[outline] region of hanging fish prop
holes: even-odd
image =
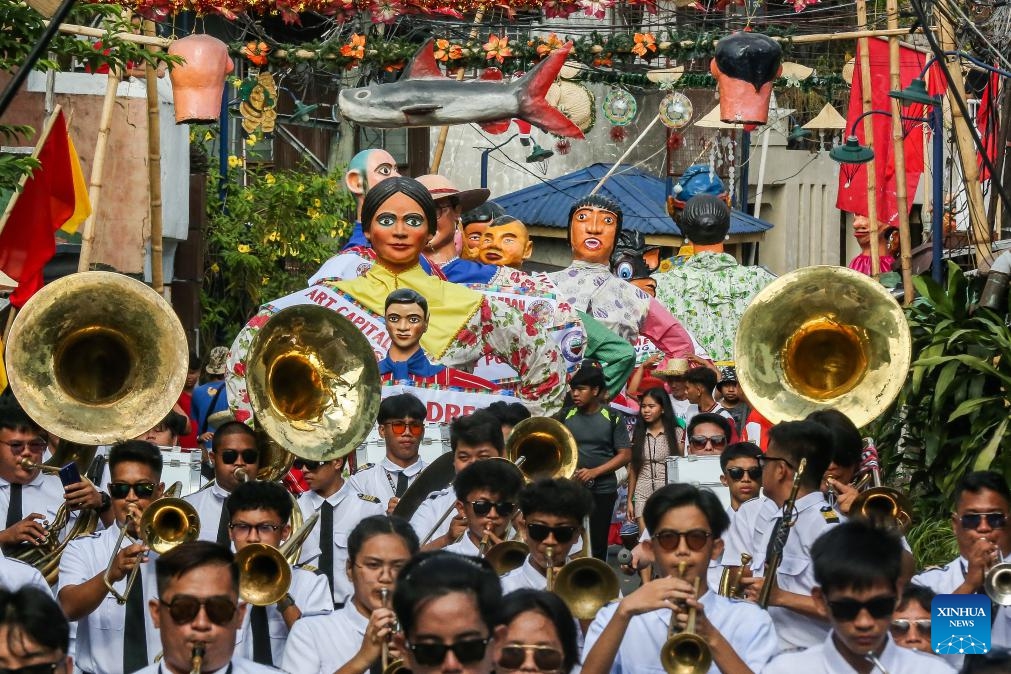
[[[342,90],[338,100],[339,111],[345,119],[366,127],[383,128],[423,127],[473,123],[484,124],[519,118],[555,135],[581,139],[583,132],[560,111],[546,102],[545,95],[557,76],[573,46],[572,41],[555,50],[520,79],[509,82],[493,81],[482,79],[460,81],[444,76],[434,57],[434,39],[430,39],[420,49],[397,82]]]

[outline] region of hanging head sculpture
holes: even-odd
[[[568,236],[573,252],[573,260],[599,264],[608,264],[611,255],[621,231],[622,221],[622,211],[617,202],[600,195],[592,195],[576,201],[571,208],[569,214]]]
[[[357,219],[345,248],[356,246],[368,246],[367,242],[362,232],[361,220],[363,200],[368,190],[387,178],[400,175],[396,161],[390,153],[384,149],[368,149],[361,151],[352,157],[345,175],[344,181],[347,188],[354,196],[357,206]]]

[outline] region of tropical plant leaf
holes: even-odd
[[[989,470],[995,459],[997,450],[1001,445],[1010,419],[1006,416],[998,425],[986,446],[979,452],[974,463],[973,470],[980,471],[985,470]]]

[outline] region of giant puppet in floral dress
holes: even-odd
[[[392,344],[383,319],[386,297],[397,288],[412,288],[428,300],[430,316],[429,326],[420,343],[433,362],[467,370],[482,358],[496,357],[509,364],[519,376],[514,392],[536,414],[548,414],[559,408],[565,389],[566,362],[551,334],[541,328],[543,319],[529,312],[525,314],[506,303],[493,301],[481,293],[425,273],[419,265],[421,253],[434,231],[437,210],[426,188],[411,178],[391,177],[368,190],[362,208],[363,229],[375,256],[374,264],[361,268],[361,275],[335,282],[323,282],[264,306],[238,335],[231,348],[227,381],[229,400],[239,420],[248,420],[251,415],[246,388],[244,359],[254,335],[276,311],[290,305],[314,302],[341,313],[359,327],[372,344],[380,360]]]

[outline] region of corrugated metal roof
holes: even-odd
[[[568,212],[574,201],[587,195],[610,168],[610,164],[596,163],[585,168],[493,199],[510,214],[528,225],[564,228],[568,226]],[[629,165],[621,165],[598,192],[618,202],[623,210],[623,227],[646,234],[661,234],[680,235],[666,212],[666,186],[664,180]],[[772,228],[772,224],[732,209],[730,235],[761,233]]]

